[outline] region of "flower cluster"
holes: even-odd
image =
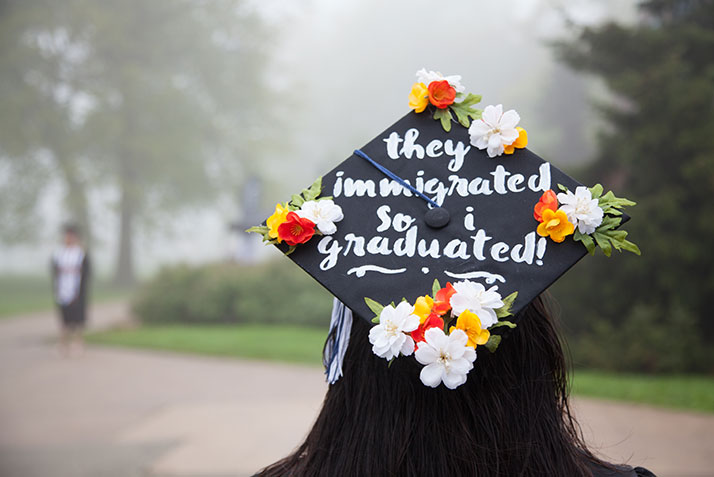
[[[284,204],[278,203],[273,214],[266,221],[265,225],[251,227],[247,232],[261,233],[264,241],[272,244],[285,242],[290,248],[287,253],[291,253],[297,245],[305,243],[311,239],[315,234],[324,235],[330,235],[335,233],[337,229],[335,223],[341,221],[344,217],[341,207],[333,202],[330,197],[319,197],[323,185],[320,177],[311,186],[300,193],[293,195],[290,201]]]
[[[492,158],[504,154],[513,154],[516,148],[526,148],[528,141],[528,136],[526,130],[517,126],[520,120],[518,113],[513,109],[503,112],[503,108],[501,104],[495,106],[489,105],[484,109],[480,119],[476,121],[470,126],[469,131],[471,145],[475,146],[480,150],[486,149],[488,156]]]
[[[427,386],[436,387],[442,382],[451,390],[466,382],[466,377],[476,359],[476,347],[482,345],[493,352],[499,345],[502,336],[491,334],[490,329],[500,326],[516,327],[514,323],[500,319],[511,315],[510,308],[517,295],[517,291],[502,300],[496,286],[487,289],[479,283],[466,280],[440,287],[439,282],[435,279],[432,291],[433,296],[425,295],[417,298],[413,306],[405,300],[396,305],[392,304],[384,306],[366,297],[365,302],[376,315],[372,321],[377,323],[370,331],[369,338],[374,354],[390,361],[397,357],[414,355],[417,361],[424,366],[420,374],[421,381]]]
[[[461,75],[445,76],[438,72],[422,69],[416,72],[417,82],[413,84],[409,97],[409,107],[417,113],[422,113],[430,105],[434,107],[433,118],[440,121],[444,131],[450,131],[453,118],[452,113],[456,116],[456,120],[465,127],[469,127],[472,119],[477,119],[481,117],[481,111],[473,107],[481,101],[481,95],[464,94],[465,89],[461,82]]]
[[[513,154],[516,149],[526,148],[528,141],[527,131],[518,125],[520,117],[515,110],[509,110],[504,113],[502,105],[489,105],[482,111],[473,107],[481,101],[481,96],[470,93],[464,96],[465,89],[461,82],[461,75],[444,76],[439,72],[422,69],[416,72],[417,80],[412,87],[409,97],[409,107],[417,113],[422,113],[430,105],[434,107],[433,119],[440,120],[444,130],[449,133],[454,113],[458,122],[469,130],[471,144],[481,150],[486,149],[489,157]]]
[[[640,251],[636,244],[626,240],[627,232],[622,230],[615,230],[622,222],[622,207],[636,204],[626,199],[615,197],[611,191],[603,195],[602,185],[598,184],[591,188],[580,186],[573,192],[560,184],[561,192],[557,194],[552,190],[545,191],[534,208],[534,219],[538,221],[537,232],[541,237],[550,237],[554,242],[562,243],[568,235],[573,235],[574,240],[582,242],[590,253],[594,253],[596,246],[600,247],[606,256],[610,256],[613,247],[618,250],[626,250],[640,255]]]

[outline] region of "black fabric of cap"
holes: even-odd
[[[430,115],[410,112],[360,149],[369,158],[423,193],[443,209],[432,211],[433,205],[410,192],[364,158],[353,154],[323,176],[321,196],[330,196],[343,209],[344,219],[337,223],[337,232],[332,235],[315,237],[307,243],[299,245],[289,257],[356,313],[369,320],[373,315],[363,300],[367,296],[385,305],[405,298],[412,304],[417,297],[431,293],[434,278],[442,284],[468,280],[482,283],[487,289],[495,285],[502,297],[519,292],[511,310],[515,314],[555,281],[586,254],[585,247],[570,237],[561,244],[537,235],[533,209],[546,189],[558,190],[559,183],[573,190],[580,184],[527,149],[518,149],[512,154],[489,158],[486,152],[470,145],[468,130],[456,122],[448,133]],[[277,246],[286,252],[285,244]]]

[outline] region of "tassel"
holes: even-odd
[[[343,375],[342,368],[345,353],[349,343],[353,317],[352,311],[336,298],[334,298],[329,332],[323,355],[323,363],[325,367],[326,380],[329,384],[333,384]]]

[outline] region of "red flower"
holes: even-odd
[[[294,212],[288,212],[285,222],[284,222],[278,226],[278,235],[280,239],[285,241],[288,245],[293,246],[307,242],[314,234],[315,224],[308,219],[302,218]]]
[[[424,335],[426,331],[431,328],[438,327],[443,329],[444,325],[444,320],[434,313],[431,313],[427,318],[417,329],[411,332],[411,336],[413,340],[417,343],[425,341]]]
[[[454,103],[456,92],[446,79],[441,81],[432,81],[428,86],[429,101],[438,108],[443,109]]]
[[[434,304],[432,308],[433,313],[439,316],[443,316],[451,307],[450,303],[450,299],[456,292],[451,283],[447,282],[446,286],[440,289],[435,295],[434,300]]]
[[[534,210],[534,218],[539,222],[543,222],[542,215],[544,210],[549,209],[555,212],[558,208],[558,201],[555,192],[552,190],[546,190],[542,195],[539,202],[535,205]]]

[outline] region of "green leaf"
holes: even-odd
[[[636,205],[636,202],[629,200],[625,198],[620,198],[616,197],[612,191],[609,191],[601,197],[601,200],[613,206],[620,208],[624,206],[632,206]]]
[[[482,110],[473,108],[473,105],[481,101],[481,96],[477,95],[469,94],[465,100],[459,103],[454,103],[448,107],[456,114],[458,122],[465,127],[469,127],[471,119],[480,119],[482,114]]]
[[[573,236],[574,241],[579,241],[583,243],[587,250],[590,255],[594,255],[595,250],[596,246],[594,241],[589,235],[583,234],[577,229],[576,229]]]
[[[641,255],[641,252],[638,246],[632,242],[631,242],[627,240],[623,240],[621,244],[621,248],[624,250],[634,253],[639,256]]]
[[[451,126],[452,116],[449,108],[439,109],[441,108],[437,108],[433,116],[434,120],[440,120],[443,129],[447,132],[451,131]]]
[[[381,319],[377,316],[376,316],[372,318],[371,322],[377,324],[379,324],[380,320]]]
[[[516,328],[518,326],[514,323],[506,320],[501,320],[496,323],[488,329],[492,329],[497,327],[506,326],[512,329]]]
[[[465,99],[458,104],[460,105],[467,106],[471,106],[479,103],[482,99],[482,95],[478,95],[470,93],[464,98]]]
[[[365,297],[364,300],[366,304],[374,314],[378,317],[381,313],[384,307],[384,306],[380,304],[371,298]]]
[[[568,192],[569,189],[565,186],[561,184],[558,184],[559,191],[560,190],[564,192]]]
[[[492,334],[484,345],[490,352],[494,353],[497,349],[501,342],[502,338],[500,335],[494,335]]]
[[[302,195],[305,201],[315,200],[319,196],[322,189],[322,177],[318,177],[314,183],[307,189],[302,192]]]
[[[590,188],[589,189],[593,198],[597,199],[598,198],[602,195],[603,190],[603,186],[599,183],[594,186]]]
[[[270,230],[268,226],[261,225],[259,226],[255,226],[251,227],[244,232],[251,233],[258,233],[262,235],[268,234],[269,230]]]
[[[592,235],[596,242],[598,246],[602,249],[604,254],[608,257],[611,257],[612,247],[608,238],[605,234],[596,231]]]
[[[606,216],[603,220],[600,226],[597,227],[596,231],[600,232],[604,232],[615,228],[620,225],[621,221],[622,221],[621,217],[616,217]]]
[[[297,208],[301,207],[302,205],[305,201],[302,196],[302,195],[297,194],[293,194],[291,198],[290,205],[291,205]]]
[[[432,286],[432,297],[435,297],[436,293],[441,289],[438,279],[435,279]]]
[[[396,358],[394,357],[390,360],[389,359],[388,365],[388,367],[389,369]]]
[[[285,254],[286,256],[289,255],[294,252],[297,247],[295,246],[290,246],[288,250]]]
[[[501,318],[512,315],[510,311],[511,307],[517,296],[518,292],[517,291],[512,293],[502,300],[504,304],[503,306],[495,310],[497,317]]]

